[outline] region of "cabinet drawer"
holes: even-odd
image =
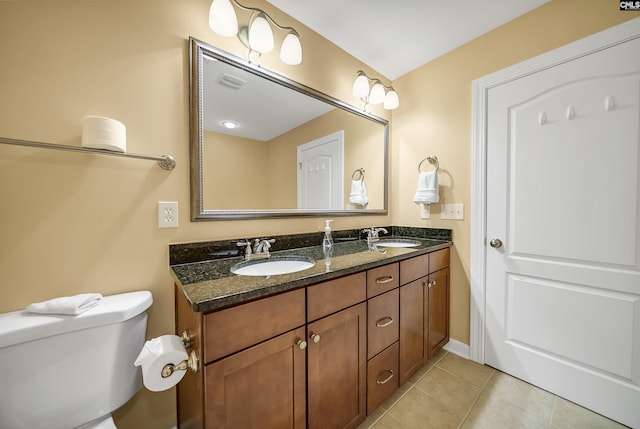
[[[371,269],[367,271],[367,299],[393,289],[399,286],[399,264],[397,263],[387,265]]]
[[[301,288],[293,291],[280,294],[230,308],[206,314],[204,318],[204,362],[207,363],[248,347],[305,324],[305,289]]]
[[[366,272],[359,273],[307,287],[307,301],[308,321],[312,321],[333,313],[366,300]]]
[[[450,249],[446,248],[429,254],[429,274],[449,266],[450,264]]]
[[[396,391],[398,387],[398,343],[396,342],[377,356],[368,362],[367,373],[367,385],[368,389],[367,402],[367,414],[369,415],[379,407],[382,403]]]
[[[406,260],[400,261],[400,283],[403,285],[422,277],[427,276],[429,272],[429,253]]]
[[[368,347],[367,358],[369,359],[376,355],[399,339],[399,289],[395,289],[368,300],[367,330],[368,334]]]

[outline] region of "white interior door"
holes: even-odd
[[[634,39],[490,88],[487,107],[486,254],[485,363],[632,427],[640,428],[640,50],[640,39]]]
[[[343,154],[343,130],[299,146],[297,150],[298,174],[298,209],[343,209],[343,185],[344,181]]]

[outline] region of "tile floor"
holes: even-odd
[[[626,427],[536,387],[487,366],[481,365],[443,350],[437,355],[359,426],[358,429],[472,429],[518,429],[522,428],[567,429],[605,429]]]

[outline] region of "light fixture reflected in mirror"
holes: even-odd
[[[237,122],[229,120],[223,120],[221,123],[225,128],[230,129],[234,129],[239,127],[239,125]]]
[[[282,30],[287,32],[280,49],[280,59],[285,63],[291,65],[299,65],[302,61],[302,50],[299,34],[291,27],[284,27],[275,22],[268,14],[261,9],[243,6],[235,0],[213,0],[209,12],[209,27],[218,34],[227,37],[238,36],[242,43],[249,48],[248,57],[249,62],[253,51],[258,53],[258,64],[263,53],[271,52],[274,48],[274,39],[272,27]],[[251,12],[248,26],[238,28],[238,20],[234,6],[242,10]]]
[[[364,104],[364,111],[370,111],[370,105],[383,104],[384,109],[391,110],[397,108],[399,105],[399,98],[393,87],[384,85],[378,78],[371,78],[364,72],[360,70],[354,83],[352,91],[354,95],[362,100]]]

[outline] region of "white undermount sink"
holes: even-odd
[[[252,276],[268,276],[286,274],[302,271],[310,268],[316,265],[316,261],[309,258],[297,256],[286,256],[282,257],[277,257],[266,259],[241,262],[231,267],[231,272],[237,275]]]
[[[407,247],[417,247],[422,244],[418,241],[409,239],[391,238],[389,239],[381,239],[374,244],[379,247],[396,247],[400,248]]]

